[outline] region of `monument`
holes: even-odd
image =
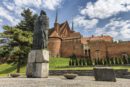
[[[33,41],[33,46],[31,51],[28,56],[28,62],[27,66],[26,75],[27,77],[42,78],[46,78],[48,77],[49,65],[49,51],[47,50],[48,42],[48,34],[49,24],[49,20],[45,12],[42,10],[39,17],[36,19],[34,28]]]

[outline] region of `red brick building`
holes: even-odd
[[[99,58],[101,58],[99,59],[110,57],[108,58],[119,57],[126,57],[130,55],[130,43],[129,41],[119,42],[120,43],[113,42],[113,38],[110,36],[99,36],[83,37],[79,32],[75,32],[72,27],[71,29],[67,21],[61,24],[57,23],[57,21],[56,21],[53,28],[49,30],[49,39],[48,48],[50,52],[50,55],[54,57],[69,57],[73,55],[74,54],[78,57],[88,57],[92,59]]]

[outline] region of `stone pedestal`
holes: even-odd
[[[34,72],[34,77],[43,78],[47,78],[48,76],[49,71],[48,73],[49,69],[49,64],[47,63],[36,63],[36,69],[35,67],[36,70]]]
[[[116,82],[116,77],[114,71],[111,67],[96,67],[94,68],[94,72],[95,80],[98,81],[112,81]]]
[[[28,61],[26,73],[27,77],[42,78],[47,78],[48,76],[49,71],[48,73],[49,69],[49,52],[46,50],[33,50],[29,53],[28,57]]]

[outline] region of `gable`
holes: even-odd
[[[59,31],[59,35],[62,37],[66,37],[69,36],[70,32],[70,28],[68,22],[67,21],[61,25],[59,29],[60,33]]]

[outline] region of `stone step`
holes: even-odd
[[[124,75],[123,78],[130,79],[130,75]]]
[[[130,72],[127,72],[128,75],[130,75]]]
[[[123,78],[130,79],[130,75],[124,75]]]

